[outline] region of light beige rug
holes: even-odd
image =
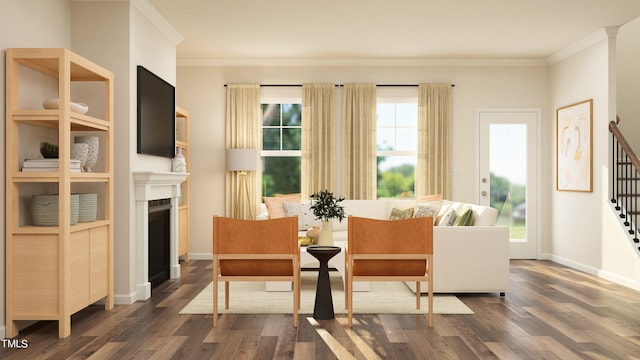
[[[230,282],[230,310],[224,310],[224,285],[220,282],[219,293],[219,313],[242,314],[283,314],[292,313],[293,297],[292,292],[265,292],[265,282],[237,282]],[[404,282],[371,282],[371,290],[367,292],[354,292],[353,299],[353,312],[360,314],[404,314],[427,313],[428,307],[428,299],[426,295],[421,297],[421,310],[415,310],[415,295]],[[300,314],[312,314],[314,305],[317,280],[317,271],[304,271],[301,277],[301,305]],[[456,297],[451,295],[434,295],[434,314],[473,314],[472,310]],[[213,284],[211,283],[181,310],[179,314],[213,314],[213,301],[212,296]],[[331,282],[334,310],[335,314],[346,314],[343,284],[341,278],[337,272],[331,272]]]

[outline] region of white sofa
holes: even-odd
[[[498,211],[490,207],[444,200],[440,212],[441,216],[450,209],[460,211],[468,206],[472,209],[474,221],[472,226],[434,226],[434,293],[480,293],[495,292],[503,295],[508,290],[509,280],[509,227],[495,225]],[[416,201],[407,199],[380,199],[376,200],[343,200],[346,215],[382,219],[388,219],[393,208],[405,209],[415,206]],[[347,241],[347,220],[331,222],[335,241]],[[310,221],[308,214],[300,216],[301,236],[305,234]],[[258,218],[267,218],[266,206]],[[414,290],[414,283],[406,283]],[[420,287],[426,290],[426,284]]]

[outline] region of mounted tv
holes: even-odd
[[[142,66],[137,66],[137,153],[162,157],[172,158],[175,154],[175,87]]]

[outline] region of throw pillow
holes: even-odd
[[[288,194],[290,195],[285,195],[273,197],[262,197],[267,209],[270,219],[281,218],[286,216],[283,203],[288,202],[300,202],[300,194]]]
[[[421,202],[424,201],[438,201],[442,200],[442,194],[434,194],[432,195],[422,195],[417,198],[417,201]]]
[[[442,205],[442,201],[433,201],[429,202],[418,202],[415,207],[413,217],[413,218],[430,216],[434,218],[434,222],[439,213],[440,209]]]
[[[412,218],[414,210],[414,208],[409,208],[403,209],[396,207],[394,207],[391,212],[390,217],[389,215],[389,220],[400,220]]]
[[[472,209],[469,207],[467,207],[461,211],[457,216],[453,224],[453,226],[472,226],[474,222],[474,215]]]
[[[315,225],[320,225],[320,222],[316,220],[314,215],[310,208],[311,203],[307,201],[300,203],[284,202],[283,204],[285,211],[286,216],[298,216],[298,231],[305,231],[311,228]]]
[[[449,209],[449,210],[445,212],[445,214],[440,217],[437,224],[439,226],[452,226],[457,218],[457,214],[455,210],[453,209]]]

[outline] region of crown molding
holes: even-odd
[[[422,59],[310,59],[229,59],[177,59],[177,66],[182,67],[251,67],[258,66],[281,67],[289,67],[293,66],[304,67],[335,67],[348,66],[371,67],[471,67],[475,66],[482,67],[520,67],[547,66],[546,59],[430,59],[426,58]]]
[[[136,7],[142,13],[163,33],[171,40],[174,45],[176,45],[184,40],[182,36],[166,18],[157,11],[157,9],[146,0],[68,0],[71,2],[86,2],[90,3],[107,2],[123,2],[128,3]]]
[[[571,45],[566,48],[561,50],[550,56],[546,59],[547,65],[552,65],[568,58],[600,42],[611,38],[615,39],[619,28],[618,26],[614,27],[605,27]]]
[[[143,13],[153,24],[157,26],[159,30],[167,36],[174,45],[178,44],[184,40],[182,36],[168,20],[152,5],[146,0],[130,0],[131,4]]]

